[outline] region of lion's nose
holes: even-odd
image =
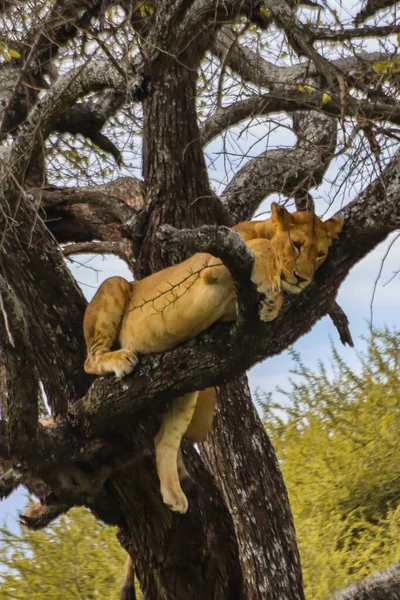
[[[303,277],[298,274],[299,273],[294,272],[294,274],[297,279],[298,283],[300,283],[307,282],[308,280],[308,279]]]

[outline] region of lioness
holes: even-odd
[[[120,277],[109,278],[101,286],[87,308],[84,319],[84,334],[87,346],[87,357],[84,366],[86,372],[101,375],[113,373],[119,378],[131,373],[138,361],[138,354],[167,351],[185,340],[193,338],[216,321],[234,321],[236,317],[236,301],[235,288],[229,270],[217,259],[210,254],[198,253],[181,263],[131,283]],[[283,290],[293,294],[300,293],[311,281],[316,270],[326,258],[329,246],[342,229],[342,220],[339,216],[323,222],[311,212],[299,212],[291,214],[274,202],[271,207],[271,219],[259,222],[244,222],[234,227],[254,254],[254,262],[251,277],[261,295],[259,315],[262,322],[275,319],[282,305]],[[175,399],[163,419],[160,430],[155,439],[156,462],[163,501],[174,511],[185,513],[189,504],[180,483],[187,475],[179,454],[182,435],[186,435],[193,441],[202,441],[210,428],[215,404],[213,390],[193,392]],[[116,350],[111,350],[115,343],[120,347]]]

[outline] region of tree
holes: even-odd
[[[355,26],[312,2],[313,10],[297,2],[239,0],[172,0],[145,4],[102,0],[4,1],[0,3],[3,36],[0,92],[2,97],[2,194],[0,266],[2,395],[1,452],[3,458],[2,497],[22,483],[46,505],[46,518],[29,524],[38,528],[74,505],[85,505],[101,520],[119,526],[119,539],[133,559],[144,594],[149,598],[304,598],[301,571],[287,494],[272,446],[252,404],[244,372],[253,364],[285,349],[328,312],[348,342],[345,316],[333,299],[348,270],[400,225],[397,146],[398,102],[398,64],[393,52],[399,27],[389,19],[396,2],[385,3],[388,24]],[[195,341],[160,356],[144,356],[134,375],[119,383],[105,377],[94,381],[83,373],[84,349],[81,327],[85,301],[67,267],[61,250],[68,256],[76,252],[118,253],[139,278],[199,250],[208,250],[228,263],[237,285],[241,321],[235,327],[217,325]],[[215,228],[251,218],[262,200],[275,191],[293,199],[298,209],[313,208],[310,190],[321,182],[335,156],[346,156],[341,168],[348,184],[363,182],[363,190],[341,210],[346,226],[315,282],[298,298],[288,299],[278,319],[265,327],[258,322],[256,294],[249,282],[251,255],[235,251],[237,239],[229,230]],[[199,455],[188,447],[185,452],[190,471],[201,486],[201,495],[184,518],[172,514],[161,504],[151,452],[157,414],[174,396],[213,385],[220,386],[220,401],[213,434]],[[262,118],[267,137],[275,127],[278,112],[281,124],[292,129],[297,141],[287,148],[266,150],[242,164],[218,197],[210,186],[203,147],[238,124],[241,133]],[[122,143],[128,156],[142,136],[142,181],[133,177],[111,180],[105,185],[82,186],[111,176],[105,152],[121,163]],[[42,389],[56,417],[56,426],[44,429],[37,422]],[[357,51],[357,43],[370,37],[379,39],[379,52]],[[367,4],[356,21],[373,16],[380,6]]]
[[[298,354],[293,354],[295,362],[294,376],[284,402],[272,402],[269,397],[264,401],[266,424],[278,456],[291,501],[299,544],[304,576],[306,596],[318,600],[324,600],[348,583],[364,578],[381,569],[389,567],[400,559],[400,547],[397,541],[397,533],[400,522],[400,500],[397,463],[399,448],[397,432],[399,428],[399,386],[400,332],[385,329],[381,331],[371,331],[365,352],[359,354],[360,368],[355,371],[349,368],[333,346],[333,362],[330,368],[321,363],[316,372],[309,371]]]
[[[24,528],[17,532],[4,524],[0,534],[0,553],[2,568],[0,576],[0,599],[5,600],[11,598],[15,600],[29,598],[36,600],[48,599],[55,600],[67,597],[73,599],[88,599],[101,598],[113,600],[117,597],[121,583],[121,567],[124,561],[125,553],[118,543],[113,528],[102,525],[92,517],[86,509],[74,509],[47,528],[37,532]]]

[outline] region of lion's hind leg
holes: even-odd
[[[138,360],[136,354],[129,349],[111,350],[117,338],[124,313],[128,305],[131,294],[131,285],[122,277],[112,277],[103,282],[92,300],[87,307],[84,318],[84,334],[87,347],[87,356],[84,366],[85,372],[101,375],[113,373],[119,378],[130,373],[136,365]]]
[[[192,418],[197,402],[198,392],[192,392],[178,398],[174,399],[167,413],[164,415],[161,427],[155,438],[155,447],[157,471],[160,481],[160,488],[164,503],[168,505],[175,512],[186,513],[188,506],[188,502],[186,497],[181,488],[178,470],[179,453],[181,440],[187,429]]]
[[[216,402],[216,392],[215,388],[208,388],[199,392],[194,413],[184,437],[192,444],[203,442],[211,430]],[[199,493],[199,486],[192,478],[186,469],[183,458],[181,449],[179,449],[178,456],[178,469],[179,479],[182,489],[189,500],[197,497]]]

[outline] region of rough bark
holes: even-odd
[[[38,368],[38,377],[43,384],[50,404],[55,412],[61,414],[66,412],[68,400],[77,399],[87,388],[89,380],[77,366],[84,358],[83,339],[81,328],[83,312],[86,303],[75,281],[66,268],[60,249],[40,218],[29,194],[18,195],[10,189],[2,203],[3,211],[0,215],[2,238],[0,249],[0,268],[5,286],[9,285],[13,293],[2,299],[5,306],[4,314],[8,316],[10,331],[29,331],[29,342],[25,345],[33,350],[26,355],[20,366],[32,364],[33,374]],[[11,395],[9,408],[13,406],[15,425],[24,411],[24,398]],[[46,327],[42,326],[42,316],[46,314]],[[31,424],[36,428],[37,419],[33,419]]]
[[[156,232],[162,224],[170,224],[179,229],[185,227],[197,227],[204,224],[231,224],[231,220],[210,188],[197,120],[195,101],[198,58],[183,56],[184,65],[173,61],[159,79],[152,77],[153,94],[144,101],[144,158],[143,169],[146,199],[149,214],[146,237],[142,246],[137,274],[140,278],[168,265],[168,257],[162,257],[162,251],[156,237]]]
[[[239,547],[239,555],[244,576],[245,597],[253,599],[303,599],[300,559],[296,548],[295,533],[286,491],[276,456],[265,429],[252,402],[246,376],[242,376],[219,390],[217,409],[214,419],[212,435],[201,446],[201,456],[209,470],[213,473],[232,516]]]
[[[16,46],[20,53],[20,58],[2,67],[8,75],[0,84],[0,96],[6,101],[0,129],[0,136],[14,131],[25,119],[30,109],[36,102],[40,88],[47,88],[44,76],[52,72],[54,60],[63,46],[76,36],[78,32],[88,27],[93,17],[98,14],[101,4],[101,0],[89,0],[85,6],[79,2],[65,2],[61,0],[54,3],[49,9],[40,25],[34,25],[24,38]],[[5,9],[11,7],[12,3],[2,4]]]
[[[331,600],[398,600],[400,596],[400,563],[397,563],[387,569],[379,571],[373,575],[347,587],[332,596]]]
[[[149,458],[135,464],[134,476],[130,473],[122,473],[112,478],[111,486],[115,493],[115,497],[124,515],[124,523],[120,529],[119,538],[134,560],[137,575],[146,598],[172,600],[187,598],[202,600],[206,598],[217,600],[232,600],[244,598],[242,574],[238,557],[238,549],[231,517],[210,475],[203,466],[193,451],[191,457],[191,471],[202,490],[200,499],[192,503],[189,512],[184,516],[174,514],[162,504],[153,463]]]

